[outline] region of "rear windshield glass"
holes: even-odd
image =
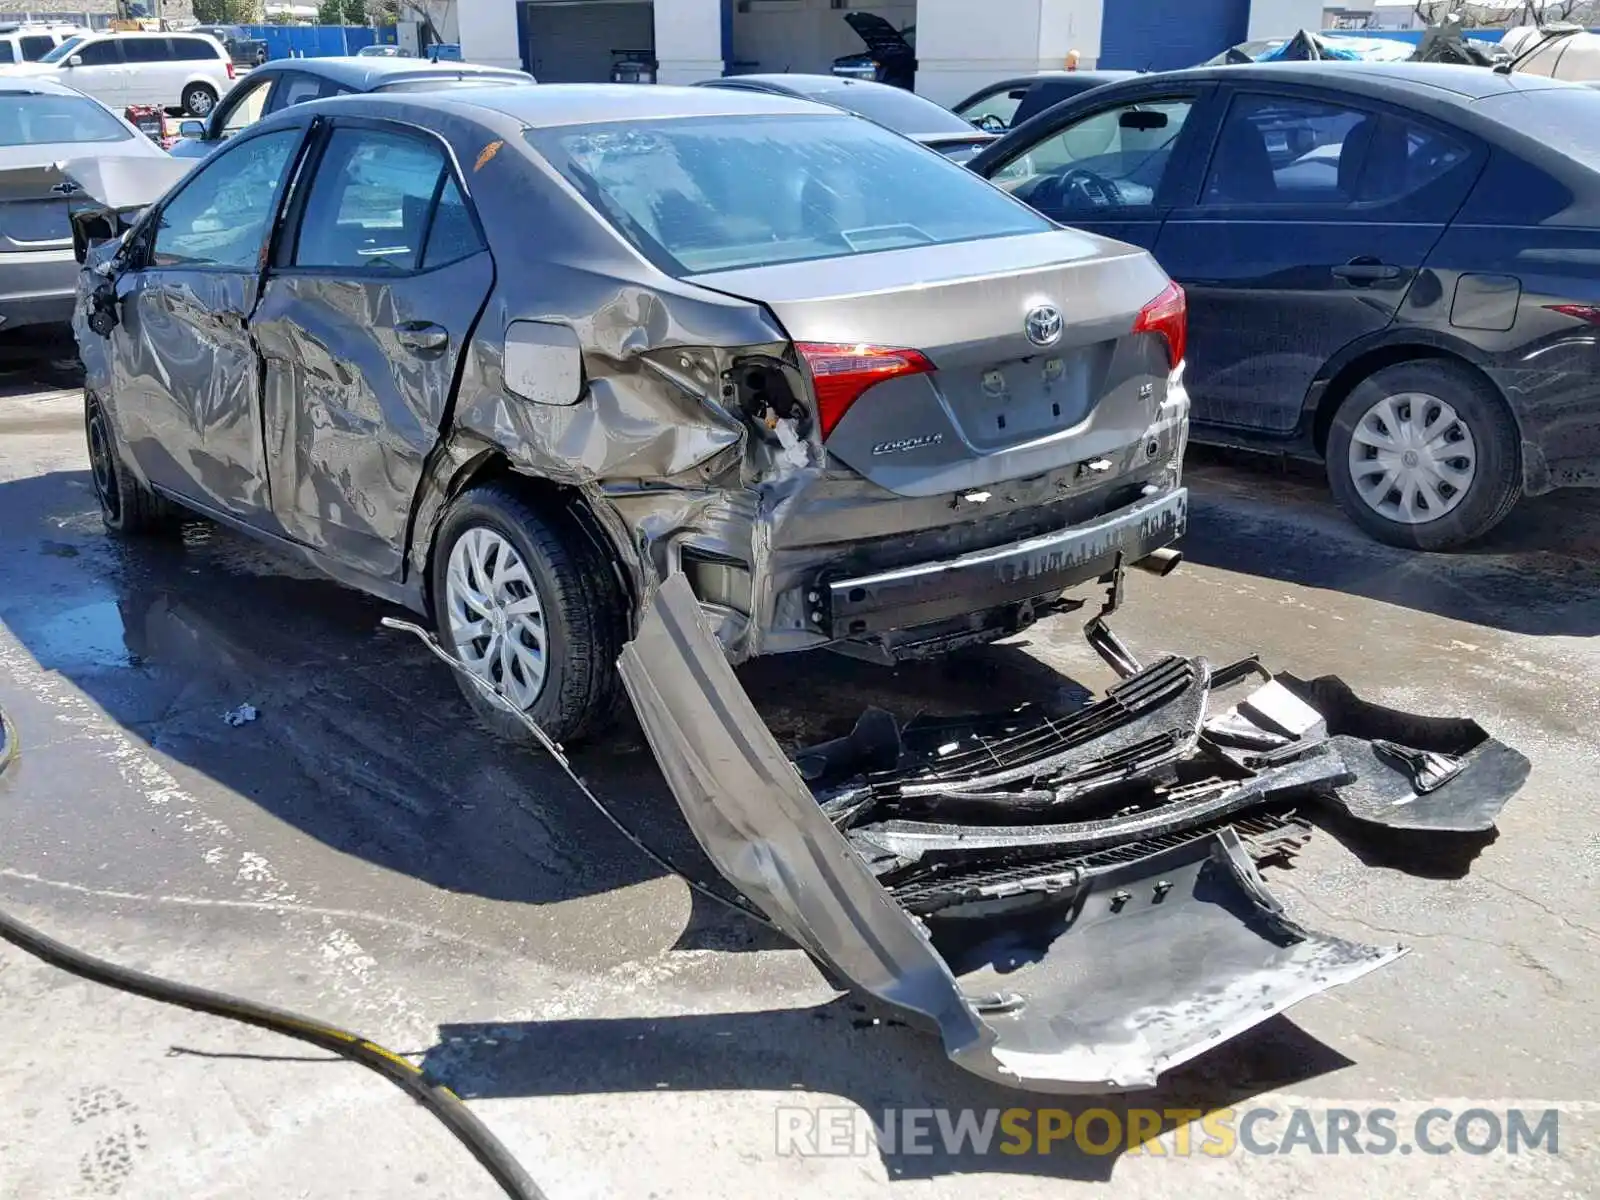
[[[90,100],[72,96],[11,94],[0,108],[0,147],[11,147],[60,143],[111,142],[124,140],[134,135],[109,113]]]
[[[854,112],[896,131],[907,134],[926,134],[964,131],[970,129],[970,122],[933,102],[898,88],[840,86],[805,92],[808,98]]]
[[[1502,93],[1479,100],[1473,107],[1485,115],[1536,138],[1550,148],[1591,169],[1600,169],[1600,91],[1579,87],[1551,87],[1537,90]]]
[[[841,116],[760,116],[681,119],[642,124],[596,125],[527,131],[529,142],[644,255],[669,274],[684,275],[1032,233],[1054,228],[1048,221],[950,160],[863,120]]]

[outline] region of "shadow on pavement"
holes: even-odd
[[[1070,1136],[1052,1147],[1050,1153],[1001,1153],[1000,1146],[1019,1143],[997,1126],[987,1153],[976,1151],[971,1141],[946,1147],[932,1119],[925,1152],[884,1139],[867,1150],[881,1158],[892,1180],[919,1179],[996,1170],[1095,1182],[1109,1181],[1118,1157],[1129,1150],[1129,1109],[1155,1110],[1161,1133],[1220,1108],[1237,1107],[1264,1091],[1291,1087],[1352,1064],[1280,1016],[1168,1074],[1158,1089],[1106,1096],[1048,1096],[1011,1090],[968,1074],[942,1058],[935,1038],[848,997],[814,1008],[645,1018],[556,1020],[502,1025],[468,1024],[441,1026],[438,1044],[423,1056],[421,1067],[467,1100],[630,1093],[722,1091],[807,1092],[787,1103],[775,1096],[763,1144],[747,1147],[752,1155],[780,1152],[781,1110],[843,1103],[856,1106],[882,1126],[885,1110],[971,1109],[980,1123],[990,1110],[1067,1109],[1076,1115],[1100,1108],[1090,1146],[1106,1143],[1109,1117],[1121,1135],[1102,1153],[1088,1153]]]
[[[1192,502],[1188,532],[1181,547],[1188,561],[1231,571],[1338,592],[1518,634],[1587,636],[1600,633],[1600,492],[1571,490],[1522,501],[1505,522],[1479,544],[1454,554],[1434,554],[1393,548],[1371,540],[1335,507],[1317,468],[1295,463],[1276,465],[1273,459],[1201,448],[1191,452],[1187,473]]]

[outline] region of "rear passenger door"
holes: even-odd
[[[131,37],[122,40],[123,55],[127,66],[127,104],[175,104],[178,99],[178,85],[172,83],[173,65],[169,39],[160,37]]]
[[[458,362],[493,283],[494,268],[448,143],[426,130],[385,122],[342,119],[324,124],[310,181],[302,180],[251,329],[264,366],[264,415],[273,503],[286,532],[334,558],[380,578],[400,578],[411,506],[427,456],[437,443],[450,403]]]
[[[1379,332],[1393,321],[1427,256],[1460,206],[1482,164],[1478,149],[1467,135],[1334,91],[1240,89],[1232,96],[1198,189],[1170,213],[1155,250],[1159,262],[1189,293],[1190,339],[1186,380],[1198,422],[1278,435],[1291,434],[1300,421],[1309,387],[1331,357],[1357,339]]]

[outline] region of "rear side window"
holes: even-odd
[[[36,35],[25,36],[20,39],[22,58],[27,61],[37,61],[54,48],[55,42],[51,36]]]
[[[0,40],[0,63],[13,63],[17,61],[15,49],[12,43],[7,40]]]
[[[369,272],[407,271],[436,266],[475,253],[478,238],[440,147],[420,137],[371,129],[341,128],[332,132],[308,193],[293,258],[294,266]],[[437,203],[442,226],[433,242],[428,236]]]
[[[669,274],[684,275],[1041,232],[1055,226],[958,165],[872,123],[845,116],[760,116],[683,119],[631,124],[529,130],[524,136],[639,252]]]
[[[172,38],[173,58],[184,61],[209,60],[215,61],[222,57],[222,52],[219,46],[204,39],[191,37]]]
[[[169,61],[172,56],[169,50],[167,39],[159,38],[131,38],[124,41],[123,50],[125,61],[129,63],[145,63]]]
[[[1027,85],[1001,89],[959,110],[957,114],[974,124],[982,124],[986,118],[993,124],[1001,128],[1009,127],[1020,105],[1028,90]]]

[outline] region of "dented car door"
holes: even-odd
[[[246,325],[258,298],[266,245],[304,130],[280,128],[240,141],[196,171],[142,228],[137,268],[123,273],[117,282],[122,322],[113,332],[112,385],[120,425],[139,466],[153,483],[205,508],[270,527],[270,505],[260,428],[259,364]]]
[[[493,282],[494,268],[446,144],[426,131],[387,122],[335,121],[325,127],[307,187],[301,187],[251,328],[263,359],[264,423],[275,513],[288,535],[380,579],[399,576],[412,504],[425,459],[438,440],[450,404],[457,363]]]

